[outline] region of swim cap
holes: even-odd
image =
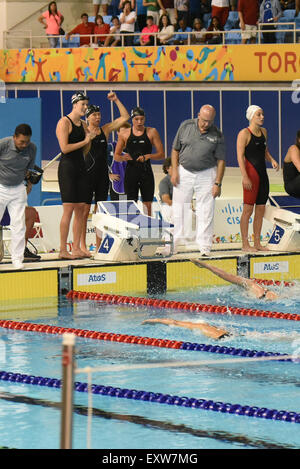
[[[247,109],[246,113],[246,117],[249,121],[249,123],[252,119],[256,111],[262,109],[262,108],[256,105],[250,105]]]
[[[131,114],[131,118],[133,118],[137,116],[145,116],[145,113],[143,109],[139,107],[135,107],[137,108],[132,109]]]
[[[95,113],[99,113],[100,111],[100,107],[96,105],[89,105],[86,112],[86,117],[88,118],[91,114]]]
[[[83,100],[87,100],[88,102],[89,98],[85,95],[83,94],[85,93],[80,92],[76,92],[73,96],[72,94],[71,103],[74,104],[78,102]]]

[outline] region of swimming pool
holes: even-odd
[[[112,370],[93,374],[92,383],[122,389],[137,390],[212,401],[299,412],[300,364],[281,361],[247,363],[247,359],[233,363],[221,363],[225,359],[238,357],[202,351],[182,350],[82,338],[76,338],[76,365],[80,368],[88,366],[110,366]],[[173,449],[206,448],[300,448],[300,438],[297,423],[265,419],[155,402],[93,394],[92,405],[94,410],[89,446],[93,448],[117,449],[124,448],[168,448]],[[197,321],[203,320],[230,331],[232,335],[221,342],[223,346],[251,350],[259,350],[297,355],[300,350],[300,325],[297,321],[204,313],[123,305],[111,305],[90,300],[70,300],[62,297],[0,305],[0,319],[4,319],[142,336],[203,344],[217,343],[195,331],[161,325],[141,325],[144,318],[171,317],[175,319]],[[61,389],[0,380],[0,446],[20,448],[59,448]],[[0,328],[0,371],[61,379],[61,336]],[[300,304],[300,287],[296,285],[290,288],[280,288],[282,295],[280,302],[272,303],[254,300],[234,286],[192,290],[183,292],[170,292],[164,297],[177,300],[264,309],[274,311],[298,313]],[[88,393],[74,391],[74,415],[73,448],[87,448]],[[159,363],[164,361],[173,362],[174,367],[114,371],[114,366]],[[194,361],[207,361],[205,365],[191,367],[181,366],[180,362]],[[87,375],[81,374],[75,377],[76,381],[87,382]]]

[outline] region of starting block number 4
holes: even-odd
[[[106,235],[101,244],[98,252],[104,254],[108,254],[110,251],[114,243],[114,238],[108,235]]]

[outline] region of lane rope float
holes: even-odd
[[[12,330],[16,330],[28,332],[34,332],[50,334],[57,334],[61,335],[65,333],[71,333],[78,337],[89,339],[112,341],[121,343],[134,344],[182,350],[205,352],[250,358],[263,357],[278,356],[278,361],[283,361],[294,362],[289,358],[285,358],[287,354],[276,352],[261,351],[216,345],[195,343],[180,341],[169,339],[163,339],[140,336],[116,333],[63,327],[50,325],[7,320],[0,320],[0,327]]]
[[[195,409],[210,410],[217,412],[257,418],[287,422],[300,423],[300,413],[293,411],[270,409],[263,407],[227,403],[220,401],[215,401],[208,399],[199,399],[154,392],[93,384],[89,387],[88,383],[74,382],[74,390],[78,392],[90,392],[97,395],[129,399],[140,401],[186,407]],[[62,383],[60,379],[50,378],[10,372],[0,371],[0,380],[9,382],[43,386],[60,389]]]
[[[300,314],[290,313],[244,308],[219,305],[213,305],[170,300],[136,297],[111,294],[105,294],[72,290],[67,293],[67,299],[91,300],[104,302],[110,304],[140,306],[159,308],[183,310],[193,312],[204,312],[216,314],[227,314],[267,318],[300,321]]]

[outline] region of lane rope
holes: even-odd
[[[221,401],[215,401],[208,399],[199,399],[160,393],[148,392],[148,391],[106,386],[93,384],[89,387],[88,383],[78,382],[74,382],[74,390],[78,392],[91,392],[92,394],[150,402],[191,408],[195,409],[210,410],[217,412],[257,418],[287,422],[300,423],[300,413],[293,411],[270,409],[264,407],[225,403]],[[60,389],[62,383],[60,379],[50,378],[10,372],[0,371],[0,380],[4,381],[48,387]]]
[[[28,332],[34,332],[50,334],[57,334],[61,335],[65,333],[71,333],[78,337],[89,339],[112,341],[122,343],[133,344],[192,351],[205,352],[250,358],[261,357],[274,357],[278,356],[278,361],[287,361],[292,362],[293,360],[289,358],[285,358],[287,354],[276,352],[259,351],[255,350],[238,348],[221,345],[193,343],[168,339],[163,339],[140,336],[116,333],[72,328],[66,328],[58,326],[7,320],[0,320],[0,327],[12,330],[18,330]]]
[[[67,299],[91,300],[104,302],[110,304],[140,306],[159,308],[183,310],[193,312],[204,312],[216,314],[227,314],[267,318],[300,321],[300,314],[290,313],[244,308],[218,305],[214,305],[167,300],[151,298],[147,298],[108,294],[96,293],[72,290],[67,293]]]

